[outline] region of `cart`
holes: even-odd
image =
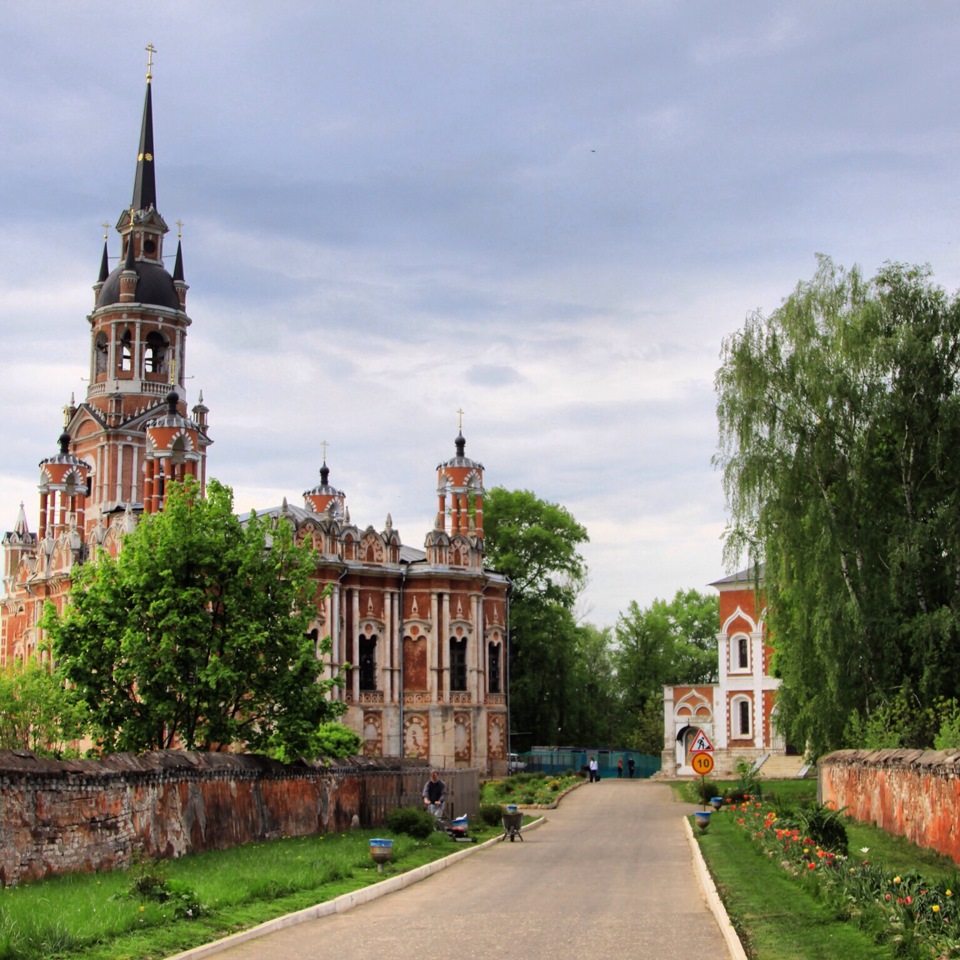
[[[502,815],[502,821],[504,829],[504,833],[499,839],[501,842],[509,837],[511,842],[518,838],[523,842],[523,838],[521,830],[523,815],[521,811],[504,811]]]

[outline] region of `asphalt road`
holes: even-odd
[[[231,948],[218,954],[221,960],[404,960],[516,958],[522,960],[576,958],[658,958],[695,957],[699,960],[730,960],[727,946],[697,884],[681,818],[693,808],[676,802],[668,786],[637,780],[605,780],[597,784],[585,784],[565,798],[558,809],[545,812],[548,823],[524,834],[524,841],[497,843],[414,885],[344,913],[310,921]]]

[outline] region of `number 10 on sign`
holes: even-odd
[[[704,777],[713,770],[714,764],[714,760],[712,754],[705,752],[698,752],[693,755],[691,761],[691,765],[695,773]]]

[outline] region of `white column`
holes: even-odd
[[[442,649],[444,666],[439,676],[440,688],[444,694],[446,703],[450,703],[451,683],[449,634],[450,630],[450,595],[448,591],[443,594],[441,617],[438,632],[439,638],[438,653]]]
[[[383,692],[385,704],[392,701],[393,634],[392,591],[385,590],[383,596],[383,608],[384,632],[380,642],[378,651],[381,661],[379,669],[380,678],[379,683],[379,689]]]
[[[352,672],[352,689],[353,701],[355,705],[359,703],[359,617],[359,599],[360,591],[358,587],[353,587],[351,591],[352,595],[351,601],[352,623],[348,625],[346,632],[351,636],[353,655],[351,661],[354,668]]]

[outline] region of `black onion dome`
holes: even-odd
[[[133,268],[139,277],[133,302],[165,307],[180,311],[180,300],[171,275],[159,264],[146,261],[136,261]],[[120,276],[127,268],[122,264],[112,271],[103,284],[97,298],[97,308],[120,303]]]

